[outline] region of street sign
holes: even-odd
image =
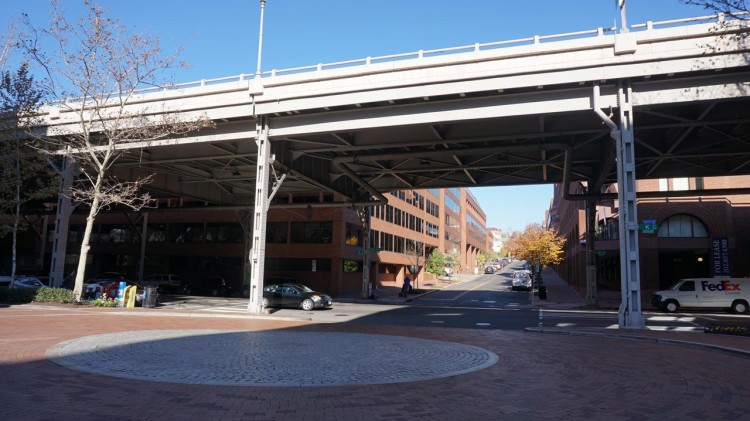
[[[647,234],[652,234],[656,231],[658,230],[658,224],[654,223],[647,223],[639,224],[639,229],[642,233]]]

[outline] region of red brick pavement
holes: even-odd
[[[0,373],[2,396],[0,419],[5,420],[337,420],[538,420],[605,419],[609,420],[676,419],[743,419],[750,410],[750,359],[746,356],[678,345],[604,337],[575,336],[473,329],[421,328],[327,324],[242,317],[213,317],[192,313],[179,316],[120,314],[104,309],[16,306],[0,309]],[[86,335],[147,329],[205,329],[335,331],[386,334],[441,340],[477,346],[496,353],[501,359],[494,366],[477,372],[440,379],[397,384],[306,388],[191,385],[141,381],[77,372],[53,364],[45,358],[45,351],[57,343]],[[699,338],[733,348],[750,349],[750,338],[702,334],[675,334],[668,332],[648,332],[656,337],[700,342]],[[362,355],[362,364],[388,364],[373,355]],[[195,349],[195,358],[212,358],[200,349]],[[143,314],[158,314],[159,310],[142,309]]]

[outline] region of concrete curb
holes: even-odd
[[[524,331],[534,333],[567,335],[574,336],[599,337],[613,339],[641,341],[662,344],[678,345],[692,348],[716,351],[722,352],[741,357],[750,358],[750,351],[718,345],[688,341],[663,338],[612,333],[608,333],[580,330],[557,329],[543,328],[535,328],[524,328]]]
[[[52,306],[47,306],[39,304],[23,304],[8,306],[14,308],[34,310],[63,311],[70,311],[82,314],[110,315],[127,316],[156,317],[181,317],[204,318],[248,319],[272,320],[281,321],[312,321],[312,318],[306,317],[285,317],[266,314],[240,313],[221,313],[199,312],[188,310],[181,311],[165,310],[161,310],[158,308],[138,310],[124,310],[104,308],[80,308],[68,309],[64,307]]]

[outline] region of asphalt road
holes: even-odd
[[[511,274],[515,268],[509,266],[493,274],[481,275],[472,280],[459,283],[425,295],[416,296],[407,302],[392,303],[376,302],[335,302],[333,309],[309,311],[288,308],[267,310],[273,317],[329,323],[350,323],[360,325],[377,325],[505,330],[522,330],[529,327],[589,328],[593,329],[618,328],[618,315],[616,311],[592,309],[552,309],[535,307],[533,302],[539,298],[528,291],[511,291]],[[669,314],[659,312],[643,311],[647,326],[653,330],[692,331],[703,331],[703,326],[716,323],[746,326],[750,326],[750,315],[739,315],[713,311]],[[161,295],[159,308],[166,310],[185,310],[232,314],[247,312],[248,298]]]
[[[427,300],[422,298],[404,304],[360,303],[337,302],[332,309],[309,311],[288,308],[268,310],[271,316],[284,319],[307,320],[322,323],[349,323],[359,325],[380,325],[422,327],[438,327],[472,329],[519,330],[529,327],[612,328],[618,327],[618,314],[614,311],[579,309],[536,309],[515,298],[524,293],[486,290],[465,290],[465,295],[456,294],[452,300],[448,292],[441,298]],[[705,325],[715,323],[738,325],[750,325],[750,315],[735,315],[718,312],[686,313],[669,314],[646,311],[644,315],[648,328],[656,330],[701,331]],[[247,299],[180,296],[169,296],[158,306],[162,311],[179,310],[202,311],[217,314],[235,314],[247,312]]]

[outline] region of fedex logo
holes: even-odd
[[[717,291],[739,291],[741,290],[739,282],[734,284],[727,280],[724,280],[718,283],[711,283],[708,281],[701,281],[702,290]]]

